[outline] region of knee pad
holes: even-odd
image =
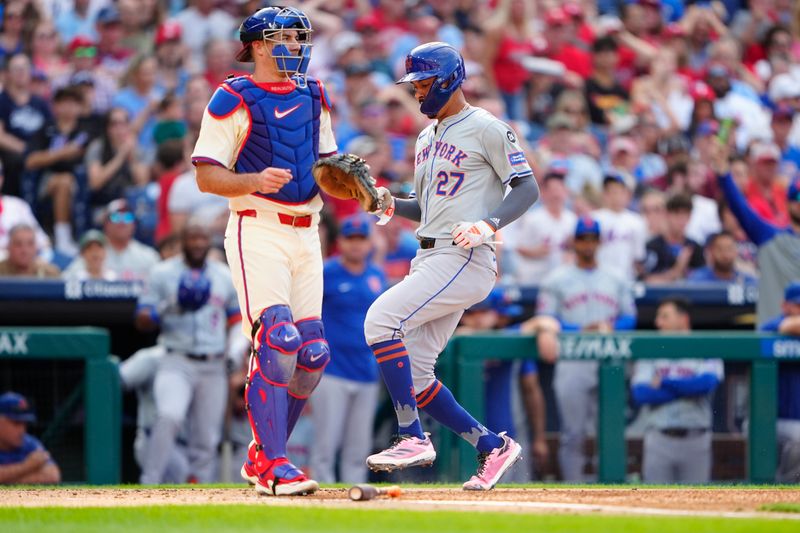
[[[257,321],[253,325],[253,349],[254,357],[258,371],[265,380],[273,385],[286,386],[289,382],[294,372],[298,350],[302,343],[301,335],[292,320],[291,312],[288,306],[282,305],[275,305],[264,310]]]
[[[310,319],[297,322],[297,327],[300,332],[303,342],[298,352],[297,365],[297,372],[295,372],[289,387],[291,395],[302,399],[307,398],[313,391],[319,382],[325,367],[330,360],[330,350],[327,342],[324,338],[324,330],[322,322],[318,319]]]

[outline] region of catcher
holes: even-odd
[[[165,482],[165,474],[179,434],[188,423],[188,453],[189,473],[200,482],[211,482],[215,480],[217,450],[220,442],[227,395],[226,342],[229,332],[237,332],[241,318],[230,273],[224,264],[206,259],[211,243],[208,228],[193,221],[188,224],[182,234],[182,255],[162,261],[152,269],[137,307],[136,326],[143,331],[151,331],[160,327],[159,343],[166,349],[166,356],[161,359],[154,381],[153,390],[157,418],[151,430],[145,452],[141,480],[142,484],[157,484]]]

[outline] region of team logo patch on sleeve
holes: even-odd
[[[516,166],[526,164],[527,166],[527,161],[525,156],[523,152],[516,152],[508,154],[508,160],[512,166]]]

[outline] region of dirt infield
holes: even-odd
[[[772,513],[762,513],[757,510],[764,504],[793,502],[800,503],[800,489],[747,489],[725,488],[702,489],[596,488],[502,488],[486,493],[477,493],[447,488],[405,488],[397,499],[381,498],[366,502],[353,502],[349,500],[345,489],[324,489],[310,497],[278,498],[257,495],[251,488],[172,488],[168,489],[116,488],[13,489],[0,491],[0,507],[120,507],[124,506],[249,504],[354,508],[426,509],[546,513],[588,513],[732,517],[779,516]],[[800,519],[800,515],[787,515],[779,517]]]

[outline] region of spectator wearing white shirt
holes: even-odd
[[[52,251],[50,239],[41,227],[28,204],[20,198],[13,196],[0,194],[0,261],[6,259],[8,252],[8,248],[11,229],[18,225],[30,226],[35,233],[36,246],[42,259],[49,260],[52,256]],[[0,164],[0,189],[2,189],[4,177],[2,164]]]
[[[603,207],[592,214],[599,224],[601,231],[601,242],[597,256],[597,262],[603,268],[616,274],[628,282],[632,282],[636,279],[646,255],[645,247],[647,234],[647,227],[642,216],[628,208],[632,197],[631,187],[622,176],[615,174],[605,175],[603,183]]]
[[[89,280],[98,280],[113,281],[117,279],[116,273],[105,266],[107,254],[106,248],[107,242],[105,235],[98,230],[93,229],[86,232],[80,239],[80,256],[83,260],[81,268],[76,268],[68,272],[64,272],[64,279],[84,281]]]
[[[133,239],[133,235],[135,231],[135,216],[125,200],[119,199],[109,203],[106,213],[103,231],[108,243],[105,267],[115,273],[118,279],[128,281],[140,281],[147,277],[151,269],[159,260],[159,255],[155,250]],[[65,271],[65,277],[72,277],[74,272],[79,272],[86,269],[85,261],[82,256],[75,259]]]
[[[204,66],[204,50],[206,43],[215,39],[232,40],[236,35],[237,22],[231,15],[224,11],[215,7],[216,0],[192,0],[192,5],[177,14],[173,19],[182,27],[182,42],[188,48],[192,58],[193,67],[202,70]]]
[[[215,228],[219,225],[214,223],[224,217],[222,228],[223,234],[228,212],[228,202],[226,198],[217,195],[201,192],[198,188],[193,169],[178,176],[170,189],[167,206],[172,233],[179,234],[190,218],[195,215],[211,223]]]
[[[538,285],[544,277],[556,267],[569,262],[571,256],[570,243],[578,217],[565,205],[569,194],[564,182],[567,171],[567,163],[557,160],[552,163],[543,177],[541,195],[542,205],[526,213],[515,225],[516,242],[515,249],[516,282],[522,285]]]

